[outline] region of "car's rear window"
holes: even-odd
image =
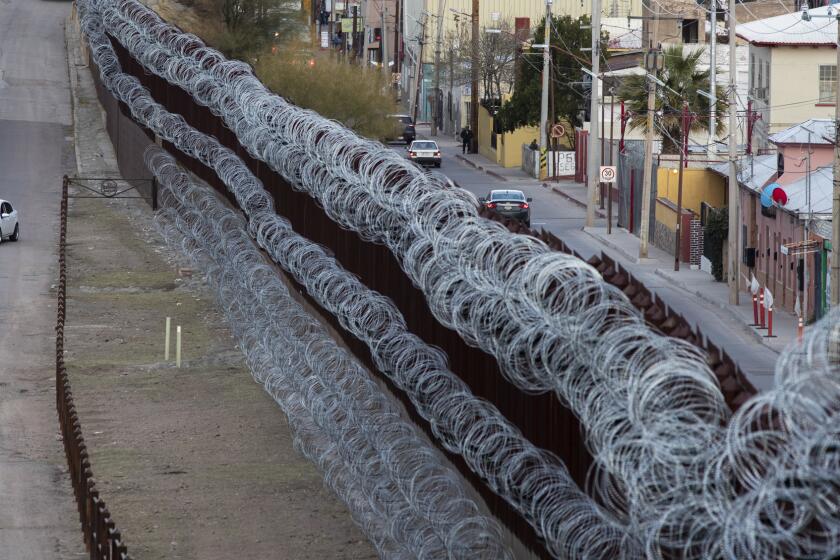
[[[500,191],[491,193],[491,201],[516,201],[523,202],[525,201],[525,197],[523,193],[518,191]]]
[[[412,121],[411,117],[405,116],[401,117],[398,117],[399,121],[405,124],[412,124]]]
[[[420,142],[415,142],[412,146],[413,149],[420,150],[437,150],[437,146],[435,142],[427,141],[429,142],[422,141],[418,141]]]

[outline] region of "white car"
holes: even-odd
[[[17,241],[19,238],[19,228],[17,212],[8,201],[0,200],[0,240],[6,240]]]
[[[421,166],[432,165],[439,168],[441,165],[441,153],[439,148],[435,141],[423,140],[415,140],[408,148],[409,159],[414,162],[420,164]]]

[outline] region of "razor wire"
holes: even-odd
[[[479,513],[477,505],[467,496],[457,475],[441,461],[440,453],[432,449],[402,417],[394,405],[357,362],[326,333],[325,329],[292,298],[272,267],[267,264],[247,234],[244,221],[222,203],[211,189],[195,186],[167,154],[155,148],[146,157],[161,185],[161,210],[156,221],[163,237],[205,271],[255,379],[274,397],[296,428],[296,446],[324,470],[328,485],[351,507],[357,520],[385,558],[472,558],[503,559],[512,557],[503,543],[497,524]]]
[[[535,391],[553,387],[582,420],[597,465],[592,477],[594,492],[644,540],[649,558],[673,555],[685,558],[766,558],[775,557],[824,558],[838,551],[837,493],[827,473],[837,473],[837,447],[816,444],[837,421],[836,404],[807,395],[806,382],[828,386],[820,394],[834,396],[838,382],[836,354],[820,354],[828,368],[815,375],[793,358],[779,363],[799,367],[797,376],[743,409],[729,422],[716,384],[697,351],[653,334],[616,293],[602,287],[592,270],[546,253],[540,243],[521,239],[475,218],[469,199],[437,179],[400,166],[378,150],[312,114],[256,95],[244,110],[276,109],[280,114],[265,113],[269,125],[257,121],[252,134],[269,149],[282,152],[289,182],[312,193],[330,193],[334,201],[318,199],[330,213],[343,213],[339,222],[391,247],[412,279],[423,288],[436,315],[456,317],[460,334],[478,333],[497,344],[495,354],[505,371],[527,371],[517,384]],[[205,95],[224,88],[212,72],[246,70],[215,55],[202,59],[209,70],[189,66],[202,81]],[[254,80],[245,73],[235,76],[225,101],[236,113],[236,96],[247,97]],[[243,210],[266,210],[258,190],[249,191],[256,204],[232,187]],[[286,118],[293,126],[269,128]],[[382,177],[378,193],[369,178]],[[526,328],[541,323],[546,328],[540,333]],[[820,417],[821,423],[791,419]],[[825,322],[838,321],[837,311]]]
[[[536,448],[488,402],[473,396],[467,386],[447,369],[445,357],[406,331],[402,317],[390,301],[366,288],[352,275],[345,271],[317,245],[296,234],[286,220],[273,213],[263,212],[252,218],[250,230],[256,230],[259,242],[279,265],[294,275],[317,301],[338,318],[344,328],[366,340],[377,364],[397,386],[404,390],[447,450],[462,455],[471,469],[520,512],[547,541],[547,548],[558,558],[578,557],[596,552],[596,557],[637,558],[639,550],[620,530],[603,520],[604,514],[575,485],[562,462],[551,454]],[[157,176],[165,158],[158,154],[147,163]],[[200,212],[208,212],[210,206],[205,203]]]
[[[446,369],[445,357],[405,331],[405,321],[391,302],[365,288],[331,260],[331,267],[342,274],[345,289],[352,288],[372,303],[382,305],[376,310],[398,334],[390,339],[392,352],[419,347],[418,353],[400,359],[415,361],[414,390],[421,400],[431,398],[421,392],[444,382],[451,395],[438,389],[439,398],[431,404],[414,402],[436,430],[437,437],[446,437],[444,444],[450,451],[462,454],[473,471],[488,482],[490,488],[512,504],[535,529],[548,540],[548,548],[560,557],[585,555],[587,550],[602,550],[604,555],[615,556],[620,550],[631,551],[635,548],[621,542],[627,540],[610,520],[604,521],[605,514],[574,484],[562,462],[554,456],[531,445],[492,405],[469,394],[465,400],[460,393],[469,391],[460,379]],[[133,115],[143,124],[214,169],[232,188],[241,206],[251,210],[253,224],[260,220],[273,220],[272,227],[279,223],[268,199],[260,196],[265,191],[239,159],[215,140],[191,129],[178,117],[170,114],[154,103],[135,79],[120,72],[114,59],[104,56],[110,49],[102,48],[93,51],[109,69],[102,71],[106,87],[112,88],[120,99],[128,103]],[[370,329],[354,320],[361,316],[358,309],[346,309],[339,315],[345,327],[371,345],[376,341],[382,346],[382,342],[371,335]],[[452,406],[462,406],[461,413],[488,417],[488,423],[477,422],[469,424],[450,415]],[[416,377],[424,368],[437,365],[443,370],[423,379]],[[490,446],[486,452],[497,454],[495,465],[479,455],[483,445]],[[511,480],[538,481],[538,485],[519,488]],[[300,237],[299,242],[309,244],[309,251],[322,250]],[[337,292],[334,281],[326,287]],[[580,537],[590,532],[589,542]],[[399,372],[401,364],[396,364],[395,371]],[[335,309],[327,301],[325,307]],[[390,349],[383,346],[379,352]]]
[[[589,447],[607,477],[617,479],[603,495],[634,492],[651,487],[634,481],[639,467],[629,455],[601,452],[617,437],[616,426],[624,430],[620,436],[629,447],[643,440],[655,415],[631,417],[635,422],[600,421],[591,411],[607,408],[627,418],[627,397],[635,390],[630,373],[638,365],[670,363],[668,381],[657,374],[644,378],[655,383],[640,390],[650,393],[669,387],[678,387],[668,398],[658,397],[657,411],[669,404],[685,419],[696,413],[696,423],[719,427],[728,415],[716,381],[696,348],[655,335],[619,291],[603,282],[595,270],[575,258],[552,252],[539,241],[509,234],[502,226],[478,218],[473,195],[448,186],[442,179],[417,172],[412,166],[379,144],[363,141],[338,125],[292,106],[266,91],[243,63],[227,61],[196,38],[179,33],[136,2],[101,2],[110,30],[148,70],[172,80],[222,117],[252,155],[267,162],[297,188],[308,191],[335,221],[368,239],[387,243],[413,281],[424,291],[433,314],[445,325],[455,329],[466,341],[495,355],[503,372],[517,387],[530,392],[556,391],[585,424]],[[633,342],[619,346],[630,354],[619,355],[603,336],[623,320]],[[721,430],[701,430],[697,448],[714,448],[708,438],[720,437]],[[660,463],[665,478],[682,477],[680,459],[674,464]],[[651,502],[656,497],[629,495],[617,500],[624,503]]]

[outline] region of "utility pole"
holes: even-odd
[[[639,259],[648,258],[652,173],[652,155],[654,131],[654,119],[656,84],[649,76],[646,80],[648,87],[648,92],[643,180],[643,185],[640,226],[640,236]],[[658,4],[654,16],[654,29],[652,38],[650,32],[650,25],[646,27],[646,38],[648,49],[645,59],[646,72],[651,73],[655,79],[661,57],[653,45],[654,38],[658,36],[659,10]],[[642,13],[650,13],[650,0],[645,0],[645,8]]]
[[[381,21],[380,46],[381,50],[381,55],[382,71],[387,77],[389,72],[388,63],[387,38],[386,20],[388,12],[387,9],[387,5],[383,5],[383,9],[380,13]]]
[[[711,10],[710,14],[711,22],[710,47],[710,91],[711,97],[709,101],[710,105],[708,148],[707,146],[708,159],[713,160],[716,154],[715,144],[717,136],[716,129],[716,105],[717,101],[716,94],[716,49],[717,15],[717,0],[711,0]]]
[[[349,62],[350,60],[348,48],[348,38],[347,33],[344,32],[343,23],[343,19],[347,18],[349,14],[349,2],[345,2],[344,7],[344,12],[343,17],[339,21],[339,25],[341,30],[342,40],[342,54],[345,58],[345,62]]]
[[[402,20],[401,20],[403,13],[401,9],[402,0],[396,0],[395,5],[394,44],[393,42],[394,54],[394,62],[392,70],[395,75],[400,74],[401,70],[401,62],[400,57],[402,49],[401,40],[400,42]],[[395,87],[399,88],[399,83],[395,81]]]
[[[832,246],[831,257],[830,284],[830,303],[832,308],[837,309],[840,304],[840,88],[837,88],[835,104],[835,130],[833,172],[832,217],[832,237],[831,242]],[[828,7],[828,14],[811,16],[806,5],[801,16],[803,20],[810,21],[812,17],[825,18],[832,18],[836,20],[837,26],[836,52],[838,68],[840,68],[840,13],[834,12],[832,7]],[[807,306],[803,312],[807,318]]]
[[[729,0],[728,29],[729,69],[729,154],[728,219],[728,273],[729,301],[730,305],[739,305],[739,261],[738,257],[739,211],[739,189],[737,175],[737,104],[736,87],[737,83],[736,32],[736,12],[735,8],[736,0]]]
[[[675,245],[675,255],[674,270],[679,272],[680,268],[681,238],[683,181],[685,160],[687,153],[687,143],[690,125],[688,110],[688,103],[684,101],[682,112],[682,140],[680,148],[679,175],[678,182],[677,211],[677,217],[675,229],[676,238]]]
[[[599,169],[599,156],[596,148],[599,138],[598,105],[599,101],[598,97],[600,57],[600,36],[601,0],[592,0],[591,41],[592,72],[590,94],[590,131],[587,150],[588,160],[587,182],[586,227],[593,227],[595,220],[595,206],[600,174]]]
[[[810,225],[812,220],[811,203],[811,157],[812,153],[811,144],[811,134],[809,130],[808,137],[808,155],[806,161],[806,206],[808,210],[806,217],[803,233],[803,309],[804,324],[807,324],[809,319],[808,307],[809,303],[809,294],[810,278],[808,262],[810,253]],[[768,280],[765,279],[765,285]]]
[[[415,75],[415,91],[413,111],[413,120],[416,126],[417,121],[422,80],[423,60],[423,54],[425,42],[425,29],[427,24],[427,20],[424,14],[420,23],[421,33],[419,40],[420,47],[419,56],[416,61]]]
[[[840,88],[837,88],[837,97],[835,101],[835,133],[833,173],[832,237],[831,242],[832,246],[831,257],[830,284],[830,305],[835,310],[840,308]],[[838,19],[837,60],[838,68],[840,68],[840,18]]]
[[[433,113],[430,132],[431,136],[437,136],[440,121],[441,107],[440,101],[441,97],[440,90],[440,60],[442,44],[442,40],[443,24],[445,8],[445,0],[438,0],[438,7],[437,34],[436,40],[435,55],[434,63],[435,65],[434,84],[433,89],[434,94]]]
[[[454,120],[452,108],[453,105],[452,100],[452,93],[454,90],[454,54],[450,50],[448,58],[448,66],[450,101],[448,105],[449,111],[447,120],[446,133],[457,132],[457,129],[453,131],[454,125]]]
[[[353,5],[352,29],[352,37],[353,59],[356,62],[358,62],[358,48],[357,43],[358,39],[357,35],[358,5]]]
[[[478,140],[479,132],[478,128],[479,102],[479,10],[479,0],[472,0],[472,12],[471,17],[472,35],[471,39],[472,45],[471,82],[471,127],[473,131],[473,135],[471,149],[471,153],[478,153]]]
[[[541,153],[548,149],[549,94],[551,83],[551,55],[550,51],[552,24],[552,0],[546,0],[545,30],[544,35],[542,81],[541,114],[540,121],[540,145]]]

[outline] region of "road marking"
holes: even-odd
[[[532,225],[546,225],[546,222],[532,222]]]

